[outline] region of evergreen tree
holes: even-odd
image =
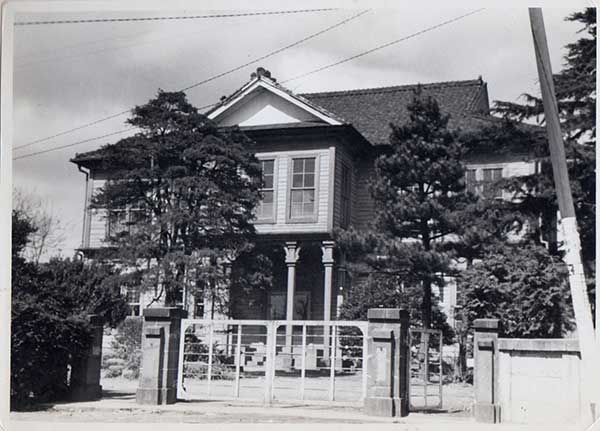
[[[106,210],[113,229],[109,229],[112,249],[107,257],[122,262],[143,290],[154,291],[154,300],[164,299],[167,305],[181,303],[183,292],[208,295],[223,312],[228,308],[227,294],[222,293],[229,281],[231,264],[250,251],[255,232],[252,222],[261,184],[260,166],[252,151],[252,143],[238,128],[220,129],[186,100],[184,92],[160,92],[145,105],[135,107],[128,123],[140,129],[139,133],[101,149],[101,169],[111,174],[101,191],[94,197],[93,207]]]
[[[376,217],[369,231],[365,232],[350,231],[338,234],[342,248],[351,260],[364,267],[361,272],[396,277],[408,288],[416,288],[420,293],[420,319],[424,327],[430,328],[432,321],[433,286],[444,286],[443,276],[454,273],[452,259],[453,253],[445,241],[461,231],[461,215],[473,197],[465,191],[463,156],[463,149],[456,136],[447,129],[449,117],[442,114],[436,101],[431,98],[423,98],[418,89],[408,107],[409,120],[404,126],[391,125],[391,130],[389,150],[375,161],[375,175],[371,185],[371,192],[375,202]]]
[[[558,73],[554,77],[561,127],[564,135],[571,187],[581,240],[583,261],[588,277],[593,278],[594,271],[596,230],[595,221],[596,204],[595,199],[596,86],[596,49],[597,45],[596,24],[596,8],[588,8],[583,11],[569,15],[566,20],[580,23],[583,27],[580,32],[585,34],[574,42],[566,45],[565,63],[563,69]],[[557,207],[547,142],[539,143],[530,147],[541,163],[541,169],[534,175],[513,179],[509,186],[523,196],[523,211],[536,209],[545,217],[546,231],[556,229],[555,218]],[[542,125],[544,121],[542,98],[529,94],[524,94],[525,103],[495,101],[495,111],[514,121],[535,120]]]

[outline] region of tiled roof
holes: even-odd
[[[351,124],[369,141],[375,145],[387,144],[390,131],[389,123],[401,124],[409,121],[407,107],[410,102],[417,87],[421,87],[423,97],[432,96],[437,100],[443,113],[451,114],[450,127],[455,128],[470,129],[480,124],[473,116],[487,114],[488,106],[486,83],[479,79],[474,80],[445,82],[417,85],[410,85],[318,93],[307,93],[300,96],[320,106],[342,118],[347,123]]]

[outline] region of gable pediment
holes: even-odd
[[[222,105],[211,112],[207,115],[221,126],[230,126],[237,125],[241,127],[260,126],[300,123],[316,123],[338,125],[342,123],[306,101],[275,85],[268,83],[261,79],[258,79],[241,89]]]

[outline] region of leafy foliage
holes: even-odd
[[[375,202],[376,217],[368,232],[357,232],[353,230],[338,233],[338,241],[351,263],[356,263],[354,272],[399,278],[405,286],[411,286],[413,292],[421,291],[420,319],[425,327],[430,327],[432,322],[432,285],[444,286],[443,274],[452,274],[452,252],[442,241],[461,230],[461,215],[473,198],[465,189],[464,179],[465,169],[462,161],[464,150],[454,134],[447,129],[449,117],[442,114],[436,101],[431,98],[423,98],[418,90],[408,108],[411,119],[403,126],[391,125],[390,144],[389,152],[382,155],[375,161],[375,175],[371,185],[371,192]]]
[[[251,249],[254,234],[253,211],[260,198],[261,176],[260,167],[252,151],[252,142],[235,127],[225,130],[219,128],[187,101],[183,92],[161,92],[146,104],[135,108],[128,122],[142,131],[115,144],[103,147],[100,168],[113,173],[99,194],[95,196],[93,206],[109,210],[109,218],[119,217],[118,210],[128,210],[130,215],[125,228],[112,233],[111,240],[114,252],[110,257],[124,263],[136,277],[143,290],[155,290],[155,300],[163,298],[169,306],[177,303],[184,287],[191,293],[212,292],[212,296],[225,297],[213,291],[224,287],[229,277],[226,263],[235,262],[238,257]]]
[[[583,26],[580,32],[585,34],[574,42],[566,45],[565,63],[562,70],[554,75],[554,79],[562,131],[564,135],[570,182],[581,240],[583,261],[588,277],[594,273],[596,227],[595,222],[595,153],[596,131],[596,57],[597,53],[596,8],[587,8],[583,11],[574,13],[565,19],[579,23]],[[524,196],[522,209],[536,208],[546,217],[546,224],[552,226],[557,207],[550,163],[548,159],[547,143],[542,146],[534,145],[530,147],[543,163],[539,173],[513,180],[513,188],[520,188]],[[495,111],[512,120],[536,120],[540,125],[544,122],[542,98],[529,94],[523,94],[524,103],[519,103],[500,101],[495,101]]]
[[[373,274],[361,283],[353,284],[340,309],[340,320],[367,320],[367,313],[370,308],[400,308],[409,310],[410,324],[417,327],[422,326],[420,309],[421,293],[419,288],[411,287],[403,287],[401,277],[391,277],[387,275],[379,275]],[[432,327],[443,329],[444,342],[448,345],[452,340],[454,335],[451,327],[447,324],[445,315],[435,304],[432,308]]]
[[[130,316],[123,321],[116,329],[114,338],[111,342],[111,353],[103,355],[103,367],[107,368],[111,377],[122,375],[129,378],[138,379],[141,365],[142,347],[142,336],[143,320],[139,317]]]
[[[35,230],[30,219],[22,213],[13,211],[12,281],[11,340],[11,407],[15,409],[26,407],[33,403],[57,400],[68,393],[68,365],[77,363],[89,347],[90,337],[87,314],[95,313],[102,314],[111,324],[123,318],[126,305],[115,288],[110,286],[110,276],[113,270],[105,265],[88,265],[77,261],[55,259],[46,264],[38,265],[24,260],[22,254],[30,234]]]
[[[568,287],[565,282],[566,267],[557,257],[553,256],[542,246],[530,243],[511,246],[499,245],[485,255],[483,260],[474,263],[472,267],[461,273],[460,278],[461,295],[459,301],[464,308],[468,327],[477,318],[497,318],[501,320],[503,335],[509,337],[538,338],[560,338],[567,330],[571,329],[571,319],[570,296]]]

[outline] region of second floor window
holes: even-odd
[[[261,190],[261,195],[262,199],[257,208],[256,215],[259,220],[270,220],[274,219],[274,190],[275,174],[274,170],[275,160],[260,160],[263,179],[263,186]]]
[[[316,212],[316,206],[315,202],[316,192],[315,186],[316,158],[313,157],[309,158],[297,158],[292,160],[292,169],[290,193],[290,209],[289,218],[294,219],[311,218],[315,216]]]
[[[113,238],[118,236],[129,231],[128,218],[128,211],[124,209],[117,210],[109,210],[108,220],[107,237],[109,238]]]
[[[472,193],[478,193],[477,187],[478,189],[478,187],[476,175],[477,171],[474,169],[468,169],[466,172],[466,190]]]
[[[497,187],[496,183],[503,178],[503,169],[499,167],[497,168],[476,168],[467,169],[466,174],[466,186],[467,190],[473,193],[481,195],[487,198],[502,198],[502,188]]]

